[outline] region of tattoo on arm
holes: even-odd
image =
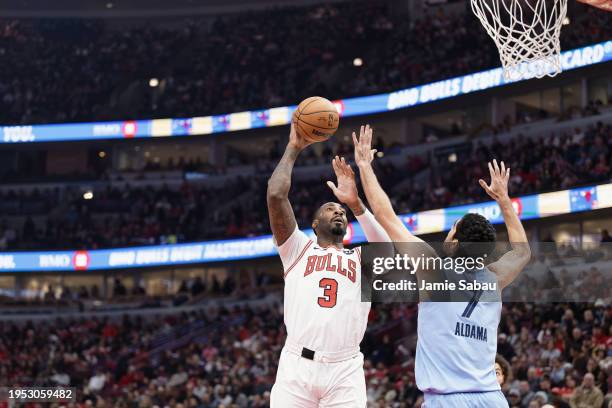
[[[282,245],[289,237],[293,232],[297,224],[294,213],[288,198],[288,194],[291,186],[291,178],[293,167],[299,153],[298,149],[289,145],[279,163],[273,173],[268,182],[267,197],[267,202],[271,229],[278,246]]]

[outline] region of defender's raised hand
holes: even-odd
[[[361,125],[359,138],[358,140],[354,131],[352,134],[353,142],[355,147],[354,151],[355,157],[355,161],[357,166],[368,165],[371,163],[377,150],[372,148],[372,128],[368,125]]]
[[[503,160],[500,167],[495,159],[491,162],[488,163],[490,173],[491,181],[489,185],[482,179],[479,180],[479,183],[489,196],[498,202],[501,200],[509,199],[508,190],[508,182],[510,175],[510,168],[506,168]]]
[[[360,201],[355,180],[355,175],[350,165],[346,162],[344,158],[340,158],[337,156],[333,159],[332,164],[337,180],[337,186],[331,181],[327,181],[327,184],[339,201],[347,205],[352,210],[360,207]]]

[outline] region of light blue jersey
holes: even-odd
[[[498,391],[500,387],[497,381],[494,369],[494,365],[497,348],[497,330],[500,319],[502,305],[498,291],[479,291],[469,292],[470,301],[441,302],[423,301],[419,303],[418,314],[418,337],[415,370],[417,387],[423,392],[439,394]],[[496,276],[486,269],[460,275],[447,273],[449,280],[453,281],[474,279],[480,282],[497,282]]]

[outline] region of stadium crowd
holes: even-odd
[[[494,45],[470,10],[460,15],[451,15],[442,8],[427,13],[423,18],[411,20],[402,12],[391,8],[387,2],[360,1],[311,6],[301,9],[287,7],[229,15],[165,21],[161,24],[137,20],[126,26],[108,24],[101,20],[0,19],[0,55],[11,62],[0,67],[0,83],[0,124],[20,124],[141,118],[198,116],[291,104],[311,95],[322,94],[334,99],[388,91],[450,77],[500,65]],[[612,16],[581,5],[585,12],[563,30],[562,40],[564,49],[606,40]],[[156,78],[160,84],[154,88],[149,87],[150,78]],[[354,65],[354,58],[360,58],[361,64]]]
[[[85,200],[81,189],[70,187],[45,191],[33,190],[28,193],[5,190],[1,193],[0,207],[4,216],[0,221],[0,249],[22,249],[96,248],[186,242],[203,239],[241,237],[269,233],[265,203],[266,183],[273,165],[271,161],[254,174],[233,177],[217,188],[185,181],[178,187],[110,187],[93,193],[93,199]],[[476,180],[487,175],[482,164],[492,157],[504,160],[514,170],[510,182],[510,191],[515,195],[563,189],[591,183],[604,183],[610,181],[612,126],[598,123],[585,129],[576,128],[572,133],[553,134],[540,138],[518,136],[505,143],[493,137],[491,144],[478,139],[466,144],[468,150],[458,154],[454,163],[446,157],[410,156],[399,164],[380,159],[376,161],[377,172],[385,190],[389,192],[397,212],[404,213],[488,200]],[[313,208],[320,203],[334,199],[330,190],[320,178],[310,181],[294,182],[290,195],[299,225],[306,228],[310,226]],[[329,158],[340,151],[350,158],[351,152],[347,146],[338,145],[327,153]],[[23,224],[10,223],[8,217],[21,216]],[[423,171],[428,171],[426,180],[416,178]],[[299,159],[303,165],[310,160],[307,156]]]
[[[475,181],[486,177],[487,169],[481,165],[492,157],[502,158],[513,171],[509,184],[509,190],[515,195],[564,189],[587,183],[597,183],[610,182],[612,175],[610,171],[612,126],[599,123],[587,129],[576,128],[572,134],[555,134],[539,139],[533,139],[520,135],[505,143],[495,140],[489,145],[479,142],[472,144],[471,153],[464,157],[459,156],[456,161],[441,160],[434,168],[430,182],[424,190],[410,191],[399,196],[400,208],[409,209],[437,208],[473,202],[483,198],[481,188]]]
[[[68,406],[83,407],[159,407],[246,408],[267,407],[280,351],[285,335],[281,305],[244,305],[227,308],[220,304],[204,309],[156,317],[126,315],[122,318],[83,317],[18,323],[0,321],[0,386],[57,385],[77,387],[77,402]],[[499,333],[499,352],[509,363],[502,388],[512,408],[539,408],[548,403],[558,407],[607,407],[612,398],[610,385],[612,365],[612,308],[600,301],[594,304],[582,303],[505,303]],[[366,356],[365,371],[370,406],[380,408],[420,407],[422,397],[415,384],[414,368],[416,305],[406,303],[374,304],[370,317],[369,328],[361,348]]]

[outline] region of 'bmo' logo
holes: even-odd
[[[93,125],[93,132],[94,136],[113,136],[122,134],[122,130],[121,126],[117,123],[104,123],[100,124]]]
[[[62,268],[69,269],[71,263],[71,259],[69,255],[65,254],[46,254],[39,256],[39,266],[42,268]]]
[[[493,222],[501,218],[501,210],[497,204],[490,204],[492,205],[479,206],[469,209],[468,213],[473,213],[481,215],[490,221]]]
[[[491,203],[491,204],[475,206],[468,209],[468,213],[473,213],[481,215],[486,218],[493,223],[498,222],[502,222],[503,218],[500,207],[495,203]],[[520,217],[523,215],[523,204],[521,198],[512,199],[512,206],[516,214]]]
[[[87,251],[76,251],[71,255],[68,253],[56,253],[44,254],[39,256],[39,265],[41,268],[54,269],[63,269],[68,270],[72,269],[77,270],[85,270],[89,267],[90,259],[89,255]]]

